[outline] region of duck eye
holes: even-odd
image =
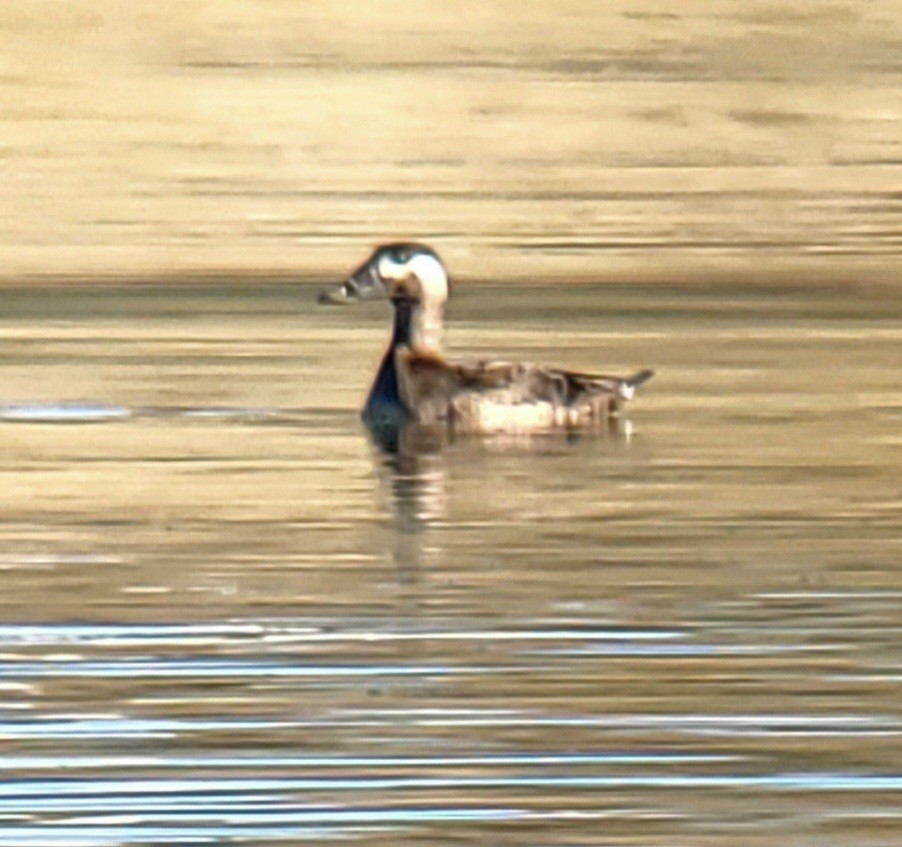
[[[402,249],[397,249],[392,252],[391,257],[393,262],[397,264],[405,264],[409,260],[410,256],[409,251]]]

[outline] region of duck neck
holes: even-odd
[[[392,343],[392,348],[402,345],[409,346],[413,351],[423,354],[442,355],[443,305],[427,304],[405,300],[399,300],[394,303],[395,313]]]
[[[394,323],[390,345],[384,356],[367,399],[363,413],[364,418],[372,423],[379,420],[385,409],[403,409],[403,414],[411,414],[411,410],[406,408],[400,390],[395,354],[398,347],[407,347],[415,352],[441,356],[441,335],[444,309],[442,304],[424,309],[423,304],[404,299],[393,300],[394,312]]]

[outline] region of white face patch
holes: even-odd
[[[379,276],[386,282],[395,282],[405,280],[409,274],[406,263],[396,263],[392,258],[390,254],[386,253],[379,258],[376,270]]]
[[[378,260],[377,273],[386,282],[403,282],[413,277],[419,282],[420,296],[425,307],[431,308],[443,305],[448,298],[448,286],[447,275],[441,262],[435,257],[427,253],[415,253],[405,262],[397,262],[387,252]]]
[[[432,306],[439,306],[444,304],[448,297],[448,282],[444,268],[439,260],[430,254],[415,254],[407,264],[408,269],[420,280],[423,303]]]

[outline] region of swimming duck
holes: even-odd
[[[578,428],[605,421],[618,414],[637,388],[653,376],[653,370],[643,370],[626,377],[575,372],[529,364],[489,361],[470,363],[449,362],[443,355],[441,342],[445,309],[450,285],[444,265],[435,251],[424,244],[402,242],[381,246],[340,285],[320,295],[320,302],[343,303],[389,297],[395,312],[391,339],[366,400],[362,416],[369,427],[398,426],[407,421],[446,426],[452,431],[465,433],[522,432]]]

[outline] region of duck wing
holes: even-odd
[[[583,423],[591,419],[605,418],[617,412],[624,401],[630,399],[638,386],[652,376],[652,371],[641,371],[628,378],[575,372],[527,364],[498,361],[482,361],[474,363],[454,363],[437,356],[417,353],[408,347],[397,349],[395,362],[401,397],[407,408],[422,422],[450,420],[465,424],[465,428],[520,428],[516,422],[500,423],[515,418],[536,422],[535,427]],[[476,419],[484,421],[490,418],[499,420],[498,426],[487,427],[471,423]]]
[[[605,392],[614,394],[624,400],[632,399],[637,388],[654,376],[654,371],[649,369],[643,369],[627,377],[623,377],[601,374],[557,370],[551,371],[566,379],[570,391],[571,403],[578,400],[583,395],[590,395],[600,392]]]

